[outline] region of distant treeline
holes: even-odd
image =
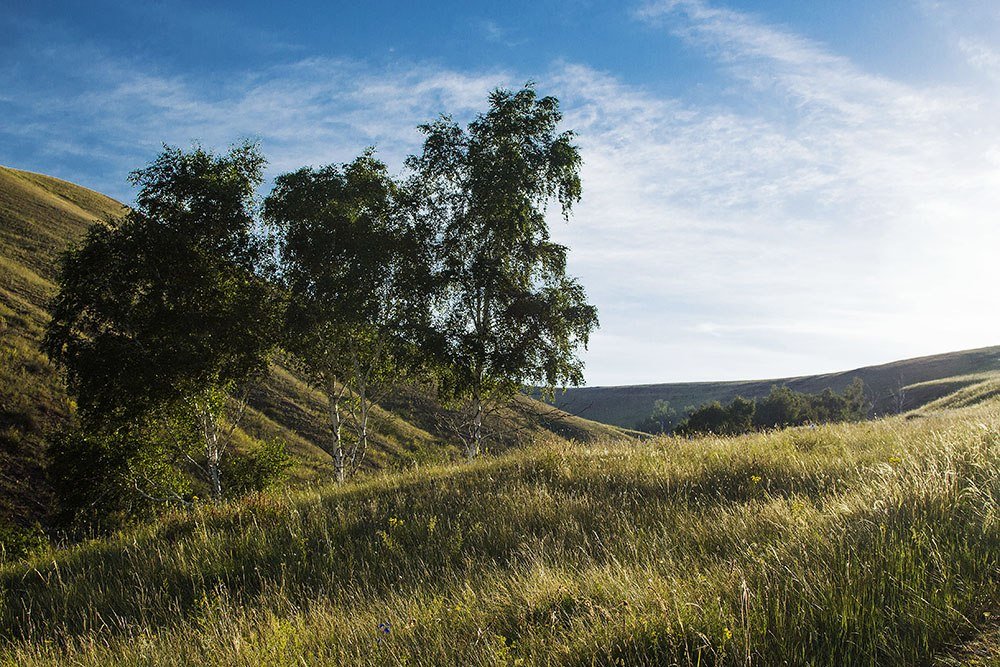
[[[824,423],[862,420],[868,416],[870,405],[863,380],[856,378],[840,395],[829,388],[818,394],[796,392],[784,385],[773,386],[768,396],[758,399],[749,399],[738,396],[725,405],[715,401],[684,409],[686,416],[681,419],[667,401],[657,400],[649,417],[637,424],[636,429],[655,434],[673,433],[679,435],[711,434],[720,435],[735,435],[763,429]]]

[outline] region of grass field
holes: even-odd
[[[553,441],[464,465],[433,466],[375,477],[346,486],[258,496],[171,515],[142,528],[0,568],[0,662],[13,665],[429,665],[999,665],[1000,596],[1000,400],[983,387],[917,412],[870,422],[795,429],[724,439],[613,441],[576,445]]]
[[[0,664],[8,665],[778,665],[1000,665],[1000,348],[985,348],[830,375],[787,380],[798,391],[841,390],[856,374],[881,395],[905,385],[901,402],[908,414],[869,422],[787,430],[730,438],[631,440],[622,430],[556,412],[522,396],[511,409],[519,426],[487,457],[470,464],[447,463],[459,450],[440,429],[441,408],[425,390],[405,389],[384,400],[373,418],[376,434],[368,473],[340,489],[316,484],[326,473],[322,398],[279,359],[269,379],[254,395],[240,442],[280,437],[295,456],[294,485],[223,504],[205,504],[108,537],[0,564]],[[121,209],[113,200],[56,179],[0,167],[0,524],[43,519],[51,501],[45,487],[45,439],[73,417],[55,371],[38,350],[59,252],[95,220]],[[629,426],[646,414],[657,397],[678,406],[767,392],[776,380],[571,390],[559,405],[583,394],[589,416]]]

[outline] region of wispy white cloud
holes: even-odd
[[[348,160],[369,146],[378,146],[389,161],[401,164],[403,156],[418,145],[416,125],[446,111],[462,116],[481,106],[489,89],[511,82],[504,72],[462,73],[418,64],[393,68],[377,68],[349,59],[310,58],[249,72],[222,81],[208,81],[161,74],[94,52],[80,59],[83,64],[74,66],[75,76],[86,82],[78,94],[32,92],[12,101],[20,117],[33,119],[11,127],[8,132],[35,139],[45,150],[80,155],[102,152],[110,168],[105,177],[90,175],[89,182],[124,197],[124,173],[153,156],[162,143],[186,145],[195,142],[219,148],[241,137],[259,137],[270,160],[271,174],[302,166]],[[52,53],[52,69],[67,66],[64,55]]]
[[[632,295],[607,334],[634,341],[663,340],[663,355],[618,357],[618,379],[733,377],[734,365],[718,361],[736,346],[753,348],[755,375],[803,372],[799,360],[810,356],[818,369],[994,342],[1000,319],[986,304],[1000,276],[992,251],[998,245],[1000,100],[987,89],[961,85],[919,86],[864,72],[848,59],[753,16],[691,0],[648,5],[638,15],[715,59],[729,76],[738,100],[721,94],[713,105],[659,99],[602,74],[568,66],[559,87],[577,92],[570,122],[579,127],[588,162],[590,192],[580,215],[583,225],[565,229],[567,241],[594,270],[587,283],[617,295]],[[666,340],[689,351],[676,357],[667,352]],[[716,343],[703,343],[709,330]]]
[[[526,40],[505,28],[495,21],[491,20],[477,22],[476,26],[487,41],[505,46],[511,48],[524,44]]]
[[[963,37],[958,40],[958,45],[961,51],[972,65],[984,71],[994,77],[1000,77],[1000,52],[985,42],[973,37]]]
[[[725,76],[714,96],[664,97],[578,63],[556,62],[539,79],[543,90],[562,99],[568,127],[576,128],[584,159],[584,199],[569,225],[553,216],[554,235],[572,248],[570,263],[601,310],[603,327],[587,354],[589,382],[600,384],[786,375],[840,368],[992,342],[1000,324],[994,293],[1000,274],[994,255],[1000,244],[1000,97],[994,87],[913,84],[866,72],[850,59],[755,16],[693,0],[648,5],[636,15],[711,60]],[[271,161],[271,174],[302,166],[347,160],[371,144],[397,169],[420,142],[415,126],[444,111],[466,120],[484,105],[487,92],[497,85],[516,86],[528,77],[508,70],[464,71],[417,63],[378,66],[355,60],[307,58],[214,81],[173,76],[95,52],[79,55],[72,68],[79,92],[63,97],[9,85],[1,101],[21,119],[1,131],[30,140],[52,156],[96,155],[106,172],[75,178],[123,197],[126,171],[154,156],[161,142],[186,144],[195,139],[219,148],[241,136],[259,136]],[[55,70],[65,56],[49,52]]]
[[[933,22],[946,40],[951,42],[958,54],[969,66],[990,78],[995,82],[1000,81],[1000,50],[996,47],[1000,39],[1000,6],[993,0],[919,0],[917,4],[927,18]]]

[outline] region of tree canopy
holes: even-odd
[[[489,96],[490,108],[463,129],[447,115],[419,128],[426,134],[422,152],[406,161],[414,175],[410,185],[421,204],[421,212],[439,235],[437,314],[445,373],[443,385],[449,396],[471,400],[474,407],[471,455],[477,453],[483,401],[492,396],[510,395],[527,382],[549,387],[582,383],[582,363],[576,353],[597,325],[597,314],[578,281],[566,274],[566,248],[550,239],[546,211],[554,200],[567,220],[581,195],[580,156],[571,131],[557,132],[562,117],[555,97],[538,97],[532,84],[518,91],[496,90]]]
[[[179,409],[197,412],[207,445],[208,462],[216,493],[221,493],[218,480],[223,431],[219,421],[222,404],[216,395],[261,375],[276,341],[277,294],[268,280],[269,246],[258,230],[256,189],[262,181],[263,158],[255,144],[245,143],[220,156],[199,148],[187,152],[168,146],[153,163],[132,173],[130,179],[137,188],[136,206],[120,219],[92,226],[83,241],[64,256],[59,290],[44,340],[48,353],[65,370],[69,388],[76,397],[86,427],[106,430],[129,429],[144,419]]]
[[[796,392],[784,385],[774,386],[766,397],[755,399],[747,399],[738,396],[726,405],[714,401],[688,411],[688,415],[673,431],[680,435],[710,433],[718,435],[733,435],[763,429],[833,422],[862,420],[866,417],[870,406],[866,396],[864,382],[856,377],[840,395],[828,388],[822,392],[813,394]]]
[[[283,342],[315,384],[328,395],[334,458],[337,479],[344,480],[346,464],[356,469],[364,457],[371,400],[420,365],[419,352],[429,327],[430,238],[417,226],[397,183],[388,175],[386,166],[369,151],[349,164],[314,169],[306,168],[280,176],[265,203],[265,219],[279,231],[282,278],[288,293]],[[357,405],[355,424],[358,439],[346,462],[341,433],[341,401],[346,398],[350,407]]]

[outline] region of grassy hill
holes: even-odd
[[[730,438],[630,440],[618,429],[569,415],[522,396],[509,410],[500,453],[469,464],[447,462],[456,451],[441,425],[443,410],[426,391],[410,387],[382,402],[375,415],[371,473],[345,486],[294,485],[221,504],[205,503],[108,537],[0,564],[0,665],[471,665],[1000,665],[1000,348],[986,348],[828,375],[777,380],[572,390],[559,403],[581,391],[593,407],[584,414],[627,424],[631,410],[644,417],[657,397],[683,405],[766,393],[775,382],[812,393],[862,377],[886,408],[918,408],[871,422],[790,429]],[[93,222],[122,208],[106,197],[51,178],[0,168],[0,519],[24,521],[45,516],[45,438],[71,418],[72,408],[53,369],[37,350],[59,253]],[[279,358],[242,426],[241,443],[280,436],[296,456],[295,478],[313,481],[326,473],[322,399]]]
[[[122,212],[120,204],[104,196],[53,178],[0,167],[0,520],[25,520],[42,516],[50,504],[50,494],[44,480],[44,455],[46,434],[60,427],[69,418],[70,406],[52,366],[37,347],[48,318],[44,305],[54,292],[59,255],[69,242],[82,236],[88,226],[98,220]]]
[[[0,663],[15,665],[601,665],[1000,665],[1000,401],[995,378],[975,391],[962,390],[917,412],[864,423],[790,429],[733,438],[611,440],[584,445],[555,440],[469,464],[428,466],[333,488],[266,494],[167,516],[144,528],[0,567]]]
[[[55,293],[59,254],[83,235],[90,223],[123,213],[123,205],[101,194],[51,177],[0,167],[0,522],[26,523],[44,518],[52,502],[45,474],[46,438],[67,424],[73,409],[54,368],[37,348],[48,319],[46,304]],[[328,473],[329,458],[318,445],[326,436],[324,403],[319,395],[285,366],[277,363],[268,381],[255,392],[236,441],[248,446],[259,439],[281,438],[294,456],[293,478],[300,480],[320,479]],[[374,413],[369,468],[402,467],[421,462],[446,460],[459,451],[439,422],[442,408],[426,395],[411,391],[394,397]],[[500,438],[501,447],[518,445],[546,432],[584,440],[622,433],[617,429],[560,412],[525,397],[513,409],[517,425]]]
[[[858,376],[865,382],[877,414],[895,413],[918,407],[977,381],[981,374],[1000,370],[1000,346],[996,346],[911,359],[828,374],[746,381],[674,383],[624,386],[572,388],[556,396],[554,405],[567,412],[605,423],[631,428],[650,414],[656,400],[667,400],[679,412],[688,406],[698,406],[711,401],[727,402],[738,396],[753,398],[766,396],[774,385],[786,384],[795,391],[818,394],[828,387],[840,393]]]

